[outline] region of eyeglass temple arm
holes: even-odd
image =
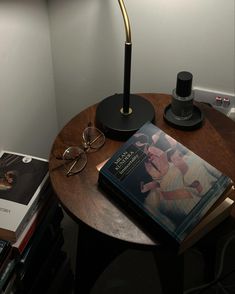
[[[73,163],[69,169],[66,174],[68,176],[71,174],[74,167],[77,163],[79,158],[79,157],[75,159]]]
[[[98,136],[89,143],[90,145],[96,142],[103,134],[99,134]]]

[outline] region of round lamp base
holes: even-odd
[[[155,117],[155,111],[153,105],[147,100],[143,97],[136,95],[130,94],[130,114],[123,114],[121,111],[123,103],[123,94],[116,94],[106,98],[102,101],[101,101],[97,107],[96,114],[96,123],[97,127],[101,129],[107,137],[117,140],[125,141],[139,129],[142,125],[148,121],[154,122]]]

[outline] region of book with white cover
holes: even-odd
[[[40,196],[43,192],[43,190],[49,177],[48,168],[48,160],[24,154],[7,151],[2,151],[0,154],[0,239],[8,240],[12,242],[15,242],[34,212],[39,202]]]

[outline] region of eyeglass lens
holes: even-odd
[[[88,127],[84,130],[83,135],[83,144],[85,148],[90,149],[98,149],[102,147],[105,142],[105,137],[103,133],[101,131],[94,127]]]
[[[66,149],[63,155],[63,160],[64,158],[65,163],[64,163],[67,174],[67,176],[80,172],[85,166],[87,162],[87,157],[85,151],[78,147],[70,147]]]

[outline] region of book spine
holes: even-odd
[[[3,260],[1,261],[0,268],[0,276],[1,274],[5,269],[7,265],[12,258],[12,247],[10,247],[6,252],[6,253]]]
[[[52,203],[54,199],[51,194],[47,196],[52,196],[50,197],[46,197],[46,199],[42,199],[38,208],[35,213],[32,217],[30,221],[25,228],[25,229],[20,236],[16,243],[12,244],[13,250],[13,252],[17,255],[22,254],[27,245],[35,232],[40,225],[43,217],[45,216],[47,211]]]
[[[62,219],[63,217],[63,213],[61,208],[59,207],[57,202],[52,202],[52,204],[49,209],[48,212],[42,220],[42,221],[38,227],[37,230],[34,235],[25,249],[22,256],[21,257],[21,264],[23,264],[25,269],[27,268],[27,267],[37,255],[38,257],[39,251],[42,256],[43,251],[46,251],[52,240],[56,235],[57,234],[57,230],[61,229],[58,225]]]
[[[10,248],[10,243],[9,241],[1,240],[0,241],[0,266],[3,259],[4,260],[7,253]]]
[[[42,182],[40,186],[41,186],[41,189],[38,194],[31,206],[23,218],[14,235],[13,240],[9,240],[12,242],[16,242],[20,235],[23,231],[27,225],[29,221],[37,209],[40,203],[41,200],[42,202],[42,198],[45,197],[44,193],[47,188],[48,182],[48,173],[47,173]]]
[[[14,269],[16,264],[16,260],[14,259],[12,259],[7,265],[5,269],[0,278],[0,289],[1,291],[3,287],[4,287],[7,280],[10,276]]]
[[[14,272],[13,273],[9,278],[3,288],[1,294],[12,294],[17,293],[15,292],[19,289],[16,289],[16,286],[17,274],[18,273]]]

